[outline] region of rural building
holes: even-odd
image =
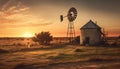
[[[101,41],[102,32],[101,31],[101,27],[99,26],[91,20],[90,21],[80,28],[81,33],[80,40],[80,44],[83,45],[98,45]]]

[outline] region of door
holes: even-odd
[[[90,43],[90,39],[91,38],[87,37],[85,39],[85,44],[89,44]]]

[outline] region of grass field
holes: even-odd
[[[68,45],[56,45],[52,46],[33,46],[30,48],[28,48],[24,46],[0,46],[0,69],[119,69],[120,65],[120,47],[108,47],[102,46],[98,47],[94,46],[86,46]]]

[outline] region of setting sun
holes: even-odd
[[[24,33],[23,36],[24,37],[33,37],[34,35],[30,33],[26,32],[28,33]]]

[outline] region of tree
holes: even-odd
[[[53,38],[49,32],[42,32],[34,35],[36,36],[34,38],[33,36],[33,41],[38,42],[40,44],[50,44],[50,40],[51,42]]]

